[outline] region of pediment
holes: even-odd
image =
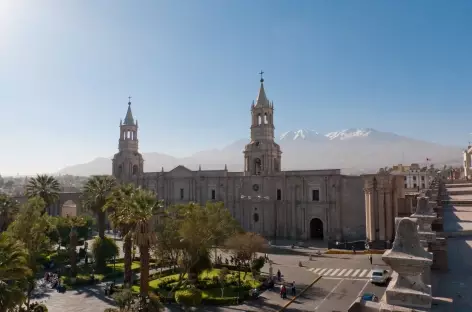
[[[170,175],[174,177],[188,177],[193,176],[193,172],[189,169],[182,165],[179,165],[170,171],[169,174]]]

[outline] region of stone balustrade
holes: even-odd
[[[396,226],[396,234],[392,249],[386,251],[382,257],[383,261],[389,265],[393,271],[392,278],[387,288],[385,298],[386,303],[393,306],[399,306],[409,308],[430,309],[432,305],[432,300],[431,285],[425,284],[423,276],[424,272],[429,270],[433,262],[433,255],[425,250],[420,243],[420,237],[418,231],[418,221],[414,218],[396,218],[395,222]]]

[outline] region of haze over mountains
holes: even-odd
[[[376,171],[381,167],[390,166],[400,163],[406,164],[415,163],[424,164],[429,157],[435,165],[456,165],[461,163],[461,147],[447,146],[413,139],[388,132],[384,132],[369,128],[363,129],[350,129],[322,134],[306,129],[286,132],[280,135],[277,141],[280,145],[283,153],[282,158],[282,170],[326,169],[331,168],[340,168],[344,174],[356,174]],[[203,169],[223,169],[226,163],[229,171],[241,171],[243,167],[243,157],[242,152],[249,139],[240,139],[221,149],[215,149],[198,152],[189,157],[183,158],[177,158],[169,155],[157,153],[143,153],[145,163],[144,172],[160,171],[163,166],[165,171],[169,171],[178,165],[183,165],[192,170],[197,170],[200,164]],[[66,167],[57,173],[64,174],[80,175],[111,174],[111,157],[105,158],[99,157],[87,163]]]

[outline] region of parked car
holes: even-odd
[[[364,293],[361,298],[363,301],[367,301],[378,302],[379,300],[379,299],[375,294],[369,293]]]
[[[371,276],[370,278],[372,283],[375,284],[385,284],[388,280],[390,276],[389,271],[384,269],[378,268],[380,269],[376,269],[372,270]]]

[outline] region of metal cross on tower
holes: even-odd
[[[260,82],[264,82],[263,76],[264,72],[261,70],[262,71],[258,74],[261,76]]]

